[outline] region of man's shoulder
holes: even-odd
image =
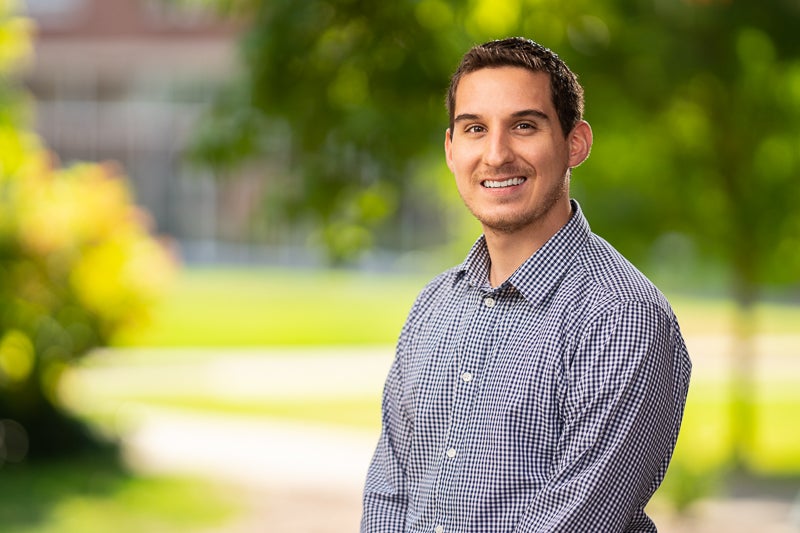
[[[584,287],[594,293],[596,297],[617,303],[633,302],[648,303],[654,304],[665,309],[669,309],[669,305],[661,291],[634,265],[610,244],[601,237],[592,233],[577,257],[576,267],[579,280]]]

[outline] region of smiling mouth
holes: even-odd
[[[486,188],[502,188],[515,186],[520,185],[525,182],[527,178],[523,177],[514,177],[503,180],[485,180],[481,182],[481,185]]]

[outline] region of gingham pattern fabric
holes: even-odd
[[[643,509],[664,476],[677,437],[686,396],[691,366],[674,314],[662,294],[609,244],[592,233],[576,202],[569,222],[498,288],[488,286],[489,255],[482,237],[461,265],[442,274],[426,286],[415,303],[400,336],[395,359],[386,382],[383,400],[383,429],[367,475],[361,531],[374,533],[631,532],[657,531]]]

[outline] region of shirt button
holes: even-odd
[[[444,531],[444,527],[441,525],[439,525],[435,527],[434,532],[437,533],[443,533]]]
[[[457,453],[455,448],[451,448],[447,450],[446,454],[449,458],[453,458],[455,457]]]
[[[465,372],[461,374],[461,379],[465,382],[467,383],[471,381],[473,377],[471,373],[469,372]]]
[[[485,306],[491,308],[495,306],[495,299],[491,297],[486,297],[484,300],[484,302]]]

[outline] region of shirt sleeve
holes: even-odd
[[[411,439],[409,424],[404,423],[400,405],[402,386],[400,351],[398,346],[398,354],[391,368],[384,388],[382,404],[382,429],[377,446],[367,473],[363,501],[363,510],[360,533],[379,533],[393,531],[400,532],[404,530],[407,506],[406,472],[407,444]]]
[[[582,336],[569,360],[565,362],[561,407],[563,428],[547,481],[528,506],[514,532],[637,531],[656,531],[643,509],[662,479],[676,441],[688,385],[688,357],[673,318],[657,305],[642,303],[626,303],[598,318]]]

